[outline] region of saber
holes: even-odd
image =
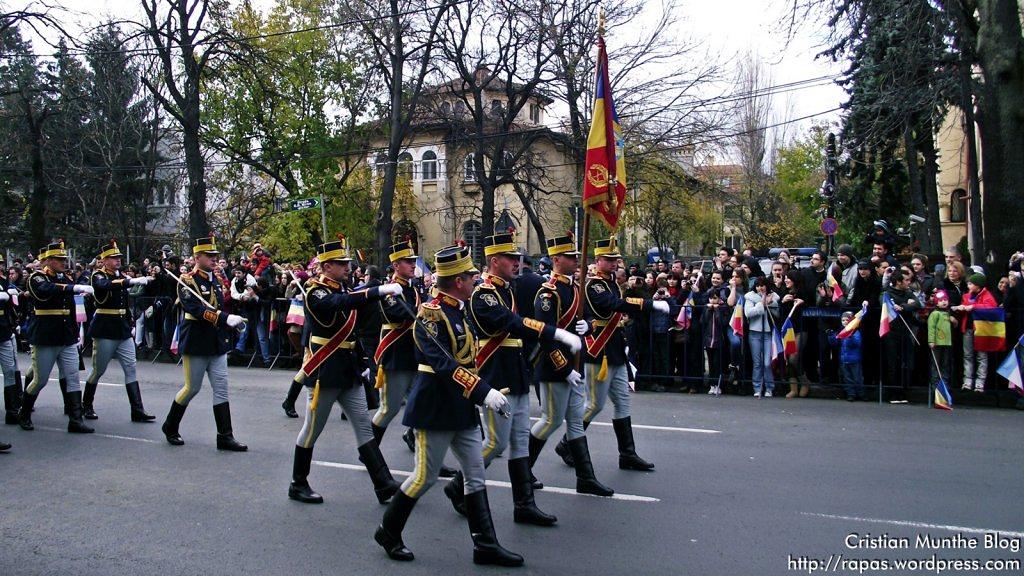
[[[295,284],[305,299],[308,297],[306,291],[299,280],[291,269],[287,269],[288,274],[289,274],[295,283]]]
[[[170,276],[182,287],[204,304],[208,308],[214,311],[221,312],[216,307],[203,297],[196,291],[181,280],[179,276],[176,275],[165,267],[164,271]],[[235,328],[236,331],[243,331],[247,323],[243,317],[242,324]]]
[[[426,326],[423,322],[403,298],[395,298],[395,301],[400,303],[406,312],[413,316],[415,323],[420,323],[425,327],[425,332],[430,339],[445,355],[448,359],[457,364],[461,365],[450,352]],[[508,420],[511,416],[503,407],[497,412]],[[510,389],[506,388],[499,391],[503,394],[507,394]]]

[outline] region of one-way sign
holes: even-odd
[[[320,205],[320,198],[316,197],[311,198],[303,198],[290,200],[286,204],[286,209],[292,211],[318,208]]]

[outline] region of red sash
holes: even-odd
[[[414,321],[406,321],[401,323],[398,327],[390,330],[380,342],[374,354],[374,363],[379,364],[382,357],[387,348],[396,342],[410,330],[414,325]]]
[[[487,343],[479,350],[475,358],[475,366],[477,370],[481,369],[501,345],[509,336],[509,332],[505,331],[500,333],[489,339]],[[516,313],[516,306],[513,299],[512,313]],[[504,304],[502,300],[502,305]]]
[[[614,333],[618,328],[623,315],[621,312],[617,312],[612,315],[607,324],[596,337],[592,336],[585,337],[585,342],[587,351],[591,356],[596,357],[601,354],[604,348]]]
[[[557,323],[558,328],[568,329],[569,325],[575,321],[577,313],[579,309],[581,299],[577,291],[574,288],[574,296],[572,305],[569,308],[559,319]]]
[[[332,336],[328,342],[309,357],[302,367],[302,372],[308,377],[343,343],[344,343],[355,328],[357,312],[354,310],[350,312],[345,323],[336,334]]]

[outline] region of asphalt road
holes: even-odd
[[[657,428],[636,428],[638,452],[658,465],[653,474],[617,470],[614,432],[608,424],[592,426],[588,435],[599,479],[618,491],[616,500],[575,495],[573,474],[548,447],[534,471],[549,487],[536,495],[541,508],[559,517],[558,527],[547,529],[514,525],[507,471],[502,460],[488,470],[490,499],[500,542],[527,557],[518,574],[800,574],[790,557],[882,559],[939,557],[1024,560],[1024,551],[982,549],[982,533],[998,530],[1019,544],[1024,537],[1022,414],[1016,411],[966,408],[947,413],[917,405],[894,406],[826,400],[794,400],[642,393],[633,396],[634,423]],[[336,416],[317,444],[310,482],[327,500],[322,506],[303,505],[287,499],[293,444],[302,421],[285,417],[279,405],[291,377],[288,372],[230,368],[231,400],[236,438],[250,445],[249,453],[217,452],[208,385],[195,399],[180,426],[186,446],[171,447],[158,428],[181,381],[180,367],[144,363],[139,369],[146,408],[159,416],[156,424],[131,424],[119,369],[112,365],[97,396],[96,435],[67,435],[55,380],[41,394],[34,417],[36,432],[23,432],[15,426],[0,427],[0,437],[14,444],[13,452],[0,455],[0,574],[11,576],[42,574],[110,575],[435,574],[499,573],[498,569],[474,568],[466,521],[452,511],[438,484],[420,501],[405,532],[405,543],[417,554],[415,563],[390,562],[371,538],[383,512],[358,461],[351,429]],[[910,550],[851,549],[843,544],[850,533],[910,538]],[[918,533],[945,538],[956,534],[979,539],[978,550],[914,550]],[[394,427],[384,440],[384,453],[397,476],[412,469],[412,459]]]

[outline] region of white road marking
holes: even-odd
[[[660,502],[658,498],[636,495],[616,493],[609,498],[586,494],[579,494],[573,489],[546,485],[540,492],[563,494],[577,496],[588,496],[596,498],[609,499],[638,502]],[[326,467],[366,472],[365,467],[361,465],[348,464],[326,461],[315,460],[311,463]],[[485,485],[506,488],[511,488],[511,484],[508,482],[493,480],[487,480]],[[412,472],[391,469],[393,476],[410,476]]]
[[[1020,538],[1024,538],[1024,532],[1001,530],[1002,529],[980,528],[937,524],[909,521],[848,516],[818,513],[802,512],[802,515],[838,520],[871,523],[887,524],[899,526],[944,530],[952,532],[963,532],[981,534],[997,532],[1002,535]]]
[[[123,388],[124,384],[104,382],[100,381],[102,382],[98,382],[98,386],[116,387]],[[59,379],[55,378],[50,378],[47,382],[59,382]],[[80,384],[84,390],[85,381],[84,383],[84,379]]]
[[[156,440],[133,437],[109,434],[99,433],[94,433],[88,435],[93,436],[115,439],[157,444],[162,443]],[[66,432],[66,429],[36,426],[36,430],[41,430],[59,432]]]
[[[720,434],[720,430],[696,428],[677,427],[637,424],[633,423],[632,428],[663,431],[682,432],[710,434]],[[606,422],[591,422],[590,426],[601,426],[610,427],[614,425]],[[531,417],[531,421],[539,421],[540,417]]]

